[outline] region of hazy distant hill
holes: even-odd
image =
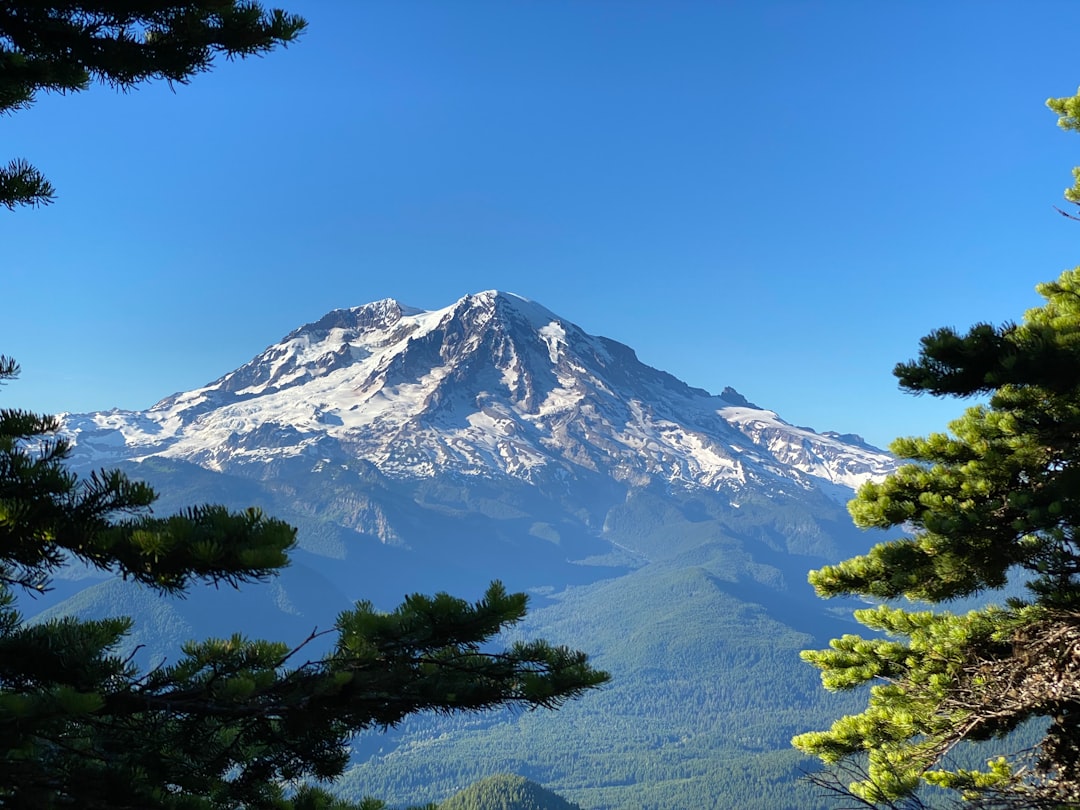
[[[157,602],[127,583],[74,574],[43,600],[21,606],[25,612],[133,613],[147,654],[167,655],[180,638],[244,630],[248,635],[299,640],[357,598],[391,608],[406,592],[444,590],[474,598],[493,577],[532,594],[532,612],[521,632],[584,649],[615,676],[611,687],[552,713],[413,718],[389,733],[356,739],[353,765],[340,787],[349,796],[376,795],[398,804],[444,800],[462,786],[499,773],[518,773],[589,809],[825,807],[795,784],[802,760],[787,744],[794,732],[820,727],[853,702],[822,693],[814,670],[798,661],[798,651],[854,628],[847,607],[818,601],[804,581],[808,569],[862,551],[871,539],[853,529],[842,504],[856,484],[892,469],[892,458],[855,437],[794,426],[730,390],[714,396],[639,362],[630,347],[590,334],[534,303],[507,293],[469,295],[444,310],[421,312],[388,300],[332,313],[291,333],[249,363],[198,390],[172,395],[147,411],[68,415],[63,419],[80,467],[119,465],[156,486],[163,495],[158,512],[206,501],[259,506],[301,528],[293,566],[271,585],[240,592],[200,590],[183,602]]]

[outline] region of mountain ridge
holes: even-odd
[[[104,462],[162,456],[187,460],[215,470],[264,461],[272,456],[307,455],[338,464],[362,458],[393,478],[417,478],[447,472],[524,478],[572,476],[582,467],[640,484],[659,479],[674,485],[736,490],[748,484],[819,486],[840,498],[860,483],[891,470],[892,457],[854,436],[793,426],[728,387],[717,396],[640,362],[631,348],[608,338],[594,336],[536,303],[516,295],[492,290],[469,295],[440,310],[420,310],[389,299],[331,312],[296,329],[245,364],[201,388],[168,396],[147,410],[62,415],[63,431],[73,442],[77,459]]]

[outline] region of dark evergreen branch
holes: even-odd
[[[40,207],[52,203],[55,198],[55,189],[40,171],[23,159],[13,159],[4,167],[0,167],[0,204],[12,210],[18,206]]]
[[[0,3],[0,114],[29,108],[39,92],[68,93],[84,91],[95,81],[125,92],[147,81],[161,80],[174,84],[187,84],[193,76],[209,70],[218,56],[230,59],[261,55],[296,41],[306,27],[305,19],[278,9],[265,9],[259,3],[236,0],[210,0],[159,3],[113,2],[38,3],[27,0]],[[0,169],[0,204],[8,208],[45,206],[55,200],[55,191],[40,171],[21,158]]]

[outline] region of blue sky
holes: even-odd
[[[1039,301],[1033,286],[1080,262],[1080,227],[1052,211],[1080,158],[1080,137],[1058,130],[1044,99],[1074,93],[1080,81],[1071,34],[1080,28],[1080,5],[1069,2],[721,2],[550,0],[527,2],[282,0],[311,23],[300,43],[261,59],[223,63],[176,90],[157,84],[123,95],[101,86],[75,96],[43,96],[33,108],[0,120],[0,158],[26,157],[48,174],[60,196],[50,208],[0,213],[0,275],[5,293],[0,350],[22,362],[23,376],[3,391],[3,404],[53,412],[146,407],[176,391],[197,387],[238,366],[297,326],[330,310],[388,297],[422,308],[444,307],[467,293],[496,287],[534,299],[582,328],[632,345],[644,361],[714,393],[729,385],[795,424],[861,434],[874,443],[942,428],[966,403],[904,396],[890,374],[894,363],[914,357],[920,337],[937,326],[1013,320]]]

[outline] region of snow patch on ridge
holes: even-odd
[[[553,321],[537,330],[539,335],[547,347],[549,358],[552,364],[558,364],[561,356],[561,352],[566,343],[566,331],[558,321]]]

